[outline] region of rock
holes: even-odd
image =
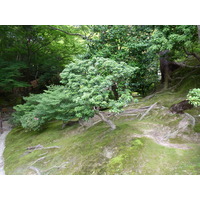
[[[111,159],[113,156],[113,151],[110,149],[109,148],[105,148],[103,152],[103,154],[106,158]]]
[[[188,100],[183,100],[185,101],[182,101],[176,104],[173,104],[170,108],[170,110],[172,113],[183,114],[185,110],[190,109],[194,108],[192,107],[194,106],[190,104]]]

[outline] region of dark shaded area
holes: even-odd
[[[170,111],[173,113],[179,114],[183,114],[185,110],[192,109],[194,106],[190,104],[188,100],[183,100],[185,101],[182,101],[176,104],[174,104],[170,107]]]
[[[172,72],[178,69],[179,67],[180,69],[180,65],[179,65],[176,63],[169,60],[169,54],[168,56],[169,50],[164,50],[166,51],[163,51],[159,53],[160,57],[160,63],[161,79],[161,84],[164,84],[164,87],[167,88],[169,83],[172,79],[171,78]]]

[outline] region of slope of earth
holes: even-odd
[[[134,109],[152,105],[157,102],[156,106],[140,121],[140,118],[144,112],[134,114],[127,116],[118,115],[112,118],[117,126],[116,130],[110,131],[106,124],[100,122],[85,130],[77,124],[68,125],[65,129],[61,129],[61,122],[56,121],[49,123],[43,131],[37,132],[26,132],[21,128],[16,128],[11,131],[7,137],[6,142],[6,148],[4,153],[5,169],[6,174],[55,174],[59,175],[76,174],[127,174],[131,175],[144,174],[200,174],[200,109],[196,108],[186,111],[189,114],[173,114],[169,112],[169,108],[172,104],[177,103],[185,99],[190,88],[196,87],[200,87],[199,78],[200,71],[195,71],[188,76],[185,70],[186,77],[177,81],[177,86],[156,94],[149,98],[140,99],[139,103],[129,105],[126,109]],[[195,126],[193,123],[195,119]]]

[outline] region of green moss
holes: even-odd
[[[132,141],[132,146],[135,146],[133,147],[138,146],[143,146],[143,141],[142,143],[141,139],[137,139]]]
[[[200,133],[200,123],[196,124],[194,127],[194,131],[198,133]]]
[[[178,137],[174,138],[171,138],[169,139],[170,143],[179,144],[184,144],[185,142],[182,138]]]
[[[100,123],[84,132],[81,132],[76,125],[68,127],[62,131],[60,128],[60,123],[56,122],[50,123],[48,127],[42,132],[25,132],[19,128],[13,130],[8,136],[6,141],[5,160],[5,169],[7,174],[31,174],[35,173],[28,167],[35,161],[45,155],[44,159],[34,164],[34,166],[41,170],[42,174],[198,174],[200,159],[199,149],[195,146],[195,150],[188,150],[174,149],[161,146],[157,144],[152,140],[147,138],[138,138],[132,139],[132,137],[136,132],[138,135],[138,128],[145,122],[127,121],[123,125],[121,119],[115,122],[118,128],[114,131],[109,132],[107,127],[104,123]],[[37,145],[39,144],[46,146],[60,146],[60,149],[42,150],[37,150],[25,155],[26,147]],[[112,158],[106,158],[103,153],[104,149],[109,147],[113,152]],[[148,128],[146,123],[145,128]],[[187,166],[193,166],[188,168]],[[67,163],[63,166],[61,165]]]
[[[127,158],[123,155],[118,155],[120,156],[117,156],[111,159],[108,165],[107,172],[108,174],[112,174],[119,173],[122,171],[123,171],[124,165],[124,160]]]

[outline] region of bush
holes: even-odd
[[[190,102],[190,103],[194,105],[195,107],[200,106],[200,88],[195,88],[191,90],[190,90],[187,96],[187,98]]]
[[[100,112],[101,109],[110,108],[110,112],[120,112],[123,108],[126,105],[133,99],[128,84],[130,78],[134,73],[137,68],[132,67],[123,62],[118,63],[114,60],[102,58],[95,58],[88,60],[78,60],[74,63],[72,63],[66,67],[60,75],[62,79],[63,86],[50,86],[44,93],[36,95],[31,95],[25,98],[26,102],[25,104],[14,107],[16,113],[12,116],[14,117],[13,122],[17,125],[21,125],[24,129],[37,130],[44,124],[49,121],[56,119],[65,122],[69,121],[71,119],[77,118],[87,120]],[[105,116],[101,113],[102,120],[103,120],[110,125],[113,130],[115,126],[111,124],[111,120],[108,121]]]
[[[71,100],[70,99],[65,93],[64,88],[64,86],[49,86],[48,89],[41,94],[31,95],[29,97],[25,97],[26,103],[22,105],[18,105],[13,108],[17,111],[13,114],[13,116],[12,123],[17,126],[21,125],[24,128],[30,130],[37,130],[41,128],[45,123],[50,121],[54,119],[58,120],[67,121],[75,117],[74,107],[72,107]]]

